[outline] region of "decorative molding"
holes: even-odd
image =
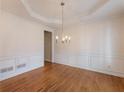
[[[40,67],[44,66],[44,62],[42,57],[40,56],[21,56],[23,57],[19,56],[17,57],[1,57],[0,60],[0,81],[3,80],[10,78],[23,73],[27,72]],[[9,71],[10,70],[12,71]],[[5,73],[2,73],[3,72]]]
[[[55,58],[55,62],[58,63],[71,66],[80,68],[85,69],[91,70],[94,71],[103,73],[117,76],[124,77],[124,58],[121,56],[113,56],[99,55],[87,54],[77,55],[63,56],[58,54]]]
[[[31,16],[43,22],[56,24],[60,24],[60,21],[58,20],[53,19],[55,20],[52,19],[49,19],[44,17],[33,11],[29,4],[28,4],[26,0],[20,0],[24,6]]]
[[[30,15],[35,18],[43,22],[47,23],[51,25],[51,24],[60,25],[61,23],[61,21],[57,19],[47,18],[35,12],[32,8],[28,2],[29,1],[24,0],[20,0]],[[93,16],[93,14],[96,14],[98,10],[102,9],[102,7],[103,7],[109,3],[111,1],[109,0],[104,0],[98,3],[91,9],[85,13],[81,14],[83,13],[77,15],[73,15],[72,19],[75,20],[78,18],[81,19],[77,21],[81,22],[79,21],[81,20],[88,19],[88,18]],[[70,20],[66,23],[71,24],[70,21],[72,22],[72,20]],[[72,10],[74,9],[70,7]]]

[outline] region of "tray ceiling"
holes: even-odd
[[[65,2],[64,13],[64,19],[65,24],[71,24],[80,21],[85,21],[101,19],[109,18],[113,16],[119,16],[124,14],[124,0],[62,0]],[[61,24],[61,5],[60,7],[61,0],[2,0],[2,9],[5,11],[13,13],[17,15],[28,19],[33,20],[47,24],[51,26],[56,27],[60,24]]]

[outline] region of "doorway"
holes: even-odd
[[[52,32],[46,31],[44,31],[44,59],[45,65],[53,63],[52,62]]]

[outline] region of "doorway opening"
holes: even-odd
[[[44,63],[45,65],[53,63],[52,62],[52,32],[46,31],[44,31]]]

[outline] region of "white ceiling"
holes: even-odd
[[[102,19],[114,17],[119,16],[124,14],[124,0],[63,0],[65,2],[64,11],[64,19],[65,24],[73,24],[73,23],[81,21],[81,22],[86,21]],[[6,0],[2,0],[2,9],[5,11],[13,13],[16,15],[23,17],[27,19],[36,21],[44,23],[49,25],[50,26],[54,27],[58,27],[58,24],[61,24],[61,8],[60,4],[62,0]]]

